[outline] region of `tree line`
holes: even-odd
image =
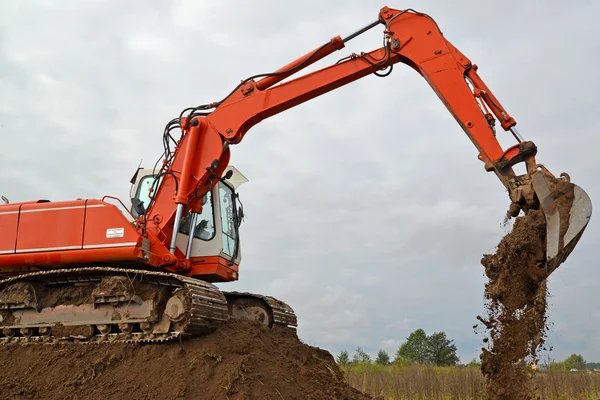
[[[547,368],[553,370],[564,370],[562,371],[600,369],[600,363],[594,362],[587,362],[582,355],[578,354],[573,354],[561,361],[553,361],[547,364]]]
[[[336,358],[336,362],[340,365],[375,364],[381,365],[400,364],[419,364],[443,366],[455,366],[460,362],[457,353],[457,348],[453,340],[448,339],[444,331],[434,333],[428,336],[423,329],[417,329],[409,335],[396,351],[394,359],[383,349],[379,350],[374,361],[360,346],[351,357],[347,350],[342,350]],[[587,362],[581,354],[573,354],[561,361],[551,361],[542,366],[541,369],[561,370],[566,371],[600,369],[600,363]],[[468,365],[474,367],[480,367],[480,363],[474,359]]]
[[[371,358],[361,347],[357,348],[351,359],[347,350],[342,350],[336,358],[337,363],[341,365],[373,363],[381,365],[389,365],[393,363],[412,364],[426,364],[444,366],[453,366],[458,364],[457,348],[453,340],[448,339],[446,333],[442,331],[427,335],[423,329],[417,329],[409,335],[405,342],[400,345],[395,354],[395,357],[392,361],[389,354],[384,350],[380,348],[374,361]]]

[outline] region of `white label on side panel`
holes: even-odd
[[[106,232],[106,238],[119,238],[124,237],[124,228],[108,228]]]

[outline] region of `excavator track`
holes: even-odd
[[[245,292],[227,291],[228,292],[223,292],[230,305],[234,299],[258,299],[264,301],[267,310],[269,309],[272,316],[272,325],[277,325],[285,327],[290,327],[294,328],[297,327],[297,318],[292,308],[284,302],[273,297]]]
[[[0,281],[0,343],[55,343],[67,340],[83,343],[104,342],[148,343],[169,341],[188,336],[210,333],[229,318],[226,298],[217,287],[204,281],[163,272],[100,267],[91,267],[37,272],[10,278]],[[64,293],[85,286],[90,297],[81,304],[70,302]],[[44,307],[44,296],[56,297],[53,288],[67,302],[50,307]],[[141,297],[133,288],[157,291]]]
[[[212,284],[201,280],[164,272],[106,267],[88,267],[35,272],[8,278],[0,281],[0,344],[49,344],[71,342],[86,344],[97,343],[158,343],[204,335],[214,331],[231,317],[239,317],[257,320],[271,327],[296,328],[297,322],[296,315],[289,305],[272,297],[242,292],[222,292]]]

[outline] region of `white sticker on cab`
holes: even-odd
[[[106,232],[106,238],[119,238],[124,237],[124,228],[108,228]]]

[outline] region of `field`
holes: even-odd
[[[422,399],[433,400],[468,400],[485,398],[484,378],[477,367],[445,367],[407,366],[403,367],[371,365],[342,366],[349,384],[355,388],[370,394],[382,396],[386,400]],[[600,373],[582,372],[568,372],[558,371],[542,372],[538,371],[535,375],[534,381],[541,399],[548,400],[600,400]]]

